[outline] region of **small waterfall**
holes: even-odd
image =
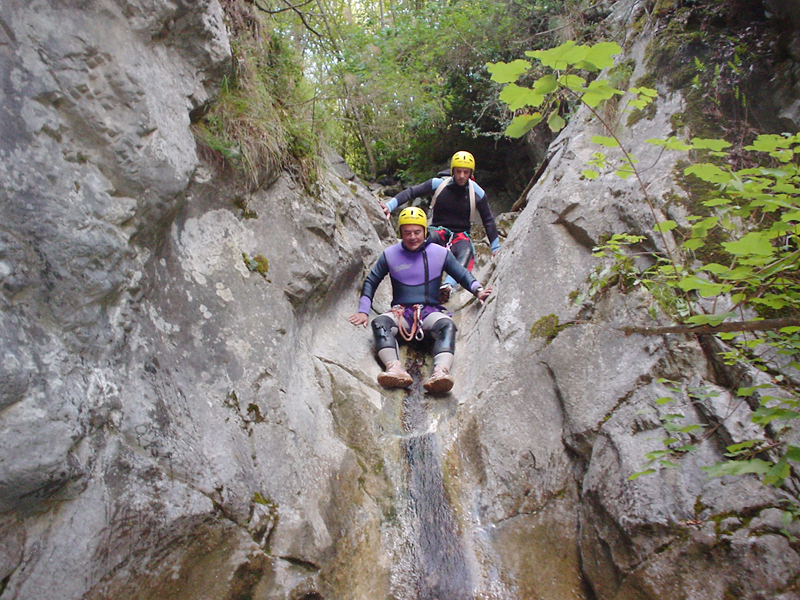
[[[473,589],[472,574],[444,485],[440,445],[425,408],[428,402],[437,402],[435,398],[426,398],[422,382],[423,355],[410,350],[409,355],[413,360],[409,370],[415,380],[404,399],[402,416],[408,472],[407,478],[411,517],[414,521],[415,546],[414,559],[416,564],[413,570],[416,579],[415,586],[417,591],[416,600],[473,600]]]

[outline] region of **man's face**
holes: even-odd
[[[472,170],[467,168],[461,167],[455,167],[453,170],[453,177],[457,185],[462,186],[466,185],[472,174]]]
[[[420,225],[410,224],[412,225],[403,225],[400,227],[400,231],[403,244],[409,250],[413,251],[418,249],[425,241],[425,228]]]

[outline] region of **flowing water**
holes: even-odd
[[[416,600],[473,600],[472,575],[444,484],[441,451],[435,429],[426,409],[429,402],[437,402],[437,396],[427,396],[421,382],[427,375],[427,368],[423,367],[423,357],[410,352],[413,362],[409,370],[415,380],[404,399],[402,416],[408,472],[407,478],[411,517],[414,521],[413,534],[416,538],[414,548]]]

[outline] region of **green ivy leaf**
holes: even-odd
[[[541,114],[537,112],[531,115],[519,115],[514,118],[505,131],[505,135],[513,138],[517,138],[521,137],[539,123],[543,118]]]
[[[686,322],[691,325],[705,325],[716,326],[722,323],[728,318],[735,317],[737,313],[729,312],[728,313],[718,314],[712,314],[694,315],[687,318]]]
[[[705,241],[700,238],[691,238],[684,241],[681,246],[687,250],[697,250],[705,245]]]
[[[565,120],[560,116],[556,110],[552,111],[547,119],[547,123],[552,132],[557,132],[561,130],[566,124]]]
[[[657,223],[654,225],[654,229],[662,233],[665,233],[674,229],[677,227],[677,222],[670,220],[666,220]]]
[[[774,250],[767,232],[761,231],[751,231],[738,240],[733,242],[726,242],[722,244],[725,250],[735,255],[751,255],[768,256],[773,254]]]
[[[727,198],[717,198],[705,201],[702,204],[709,207],[714,207],[718,206],[727,205],[731,203],[731,199]]]
[[[657,146],[661,146],[673,150],[679,150],[684,151],[692,149],[692,146],[686,144],[674,136],[672,136],[665,140],[656,138],[652,138],[645,140],[646,142]]]
[[[527,56],[538,59],[542,64],[555,70],[564,70],[585,58],[587,46],[577,46],[574,41],[570,40],[554,48],[543,50],[537,50],[524,52]]]
[[[595,135],[591,137],[591,142],[602,145],[609,148],[614,148],[619,147],[619,142],[615,138],[611,137]]]
[[[533,90],[540,94],[545,95],[545,96],[555,91],[558,86],[558,81],[555,76],[551,74],[548,74],[536,80],[533,86]]]
[[[491,80],[500,83],[510,83],[514,82],[531,68],[531,63],[522,59],[518,59],[508,63],[501,62],[495,63],[490,62],[486,64],[487,69],[492,75]]]
[[[643,96],[650,99],[650,102],[657,97],[658,93],[656,89],[644,87],[635,87],[629,89],[628,92],[635,95],[639,96]]]
[[[582,171],[582,176],[587,179],[592,180],[596,179],[600,175],[597,171],[589,169],[586,169]]]
[[[731,173],[724,171],[715,165],[710,163],[698,163],[684,169],[684,173],[688,175],[694,175],[703,180],[712,183],[727,183],[731,181]]]
[[[720,462],[715,465],[701,468],[711,477],[716,477],[728,475],[740,475],[749,473],[760,474],[766,474],[771,467],[770,463],[760,459],[752,459],[750,460],[732,461]]]
[[[763,134],[758,136],[750,146],[745,146],[745,150],[751,150],[763,152],[770,152],[789,147],[791,143],[791,140],[783,136],[775,134]]]
[[[691,143],[695,149],[707,149],[717,151],[721,151],[731,146],[731,144],[725,140],[721,139],[712,139],[692,138]]]
[[[593,108],[597,107],[602,101],[609,99],[615,95],[622,95],[621,91],[609,85],[609,82],[605,80],[593,80],[588,86],[581,99],[584,102],[588,105]]]
[[[600,42],[588,48],[585,53],[584,60],[592,64],[598,71],[603,69],[612,67],[614,64],[613,56],[618,55],[622,52],[621,46],[614,42]]]
[[[649,468],[644,470],[636,472],[629,476],[628,479],[630,481],[636,480],[638,478],[644,475],[652,474],[656,472],[655,469]]]
[[[515,111],[528,106],[536,107],[540,106],[544,99],[544,96],[529,88],[519,86],[512,83],[503,88],[499,96],[500,100],[508,104],[510,110]]]
[[[577,75],[571,74],[565,74],[558,78],[557,83],[575,92],[583,92],[585,84],[585,79]]]

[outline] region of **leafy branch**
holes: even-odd
[[[655,266],[639,272],[626,250],[644,238],[618,233],[595,249],[595,255],[610,257],[613,263],[591,274],[589,294],[599,294],[612,285],[642,286],[660,299],[673,295],[666,312],[679,324],[669,326],[625,328],[626,333],[663,334],[670,333],[713,334],[732,345],[720,354],[727,365],[744,364],[761,371],[768,370],[764,353],[755,351],[760,345],[785,358],[783,369],[800,370],[800,295],[800,134],[758,135],[750,144],[730,152],[732,144],[722,139],[693,138],[687,141],[676,138],[645,140],[667,151],[685,152],[697,162],[683,169],[683,173],[715,191],[714,197],[702,203],[705,214],[687,216],[684,224],[656,218],[658,212],[635,158],[623,145],[616,131],[598,108],[613,97],[630,97],[626,110],[644,108],[658,97],[656,90],[642,87],[619,90],[599,74],[613,65],[613,57],[622,51],[617,44],[606,42],[587,47],[568,42],[556,48],[525,53],[541,63],[535,67],[527,60],[487,64],[493,80],[505,86],[499,96],[515,114],[505,134],[519,138],[544,121],[554,133],[567,125],[563,116],[570,101],[585,105],[608,134],[591,138],[601,148],[620,150],[621,162],[613,171],[624,180],[634,175],[651,214],[666,256],[655,255]],[[710,476],[752,473],[760,475],[765,485],[782,485],[793,473],[792,463],[800,462],[800,448],[780,438],[800,420],[800,393],[791,378],[777,372],[769,384],[733,390],[740,403],[757,395],[751,419],[764,430],[763,438],[740,441],[727,447],[726,460],[705,469]],[[708,430],[698,439],[694,435],[700,424],[681,425],[684,414],[672,413],[659,417],[666,432],[665,448],[648,453],[645,468],[632,475],[632,479],[664,467],[679,466],[673,460],[693,450],[717,429]],[[603,150],[594,153],[582,175],[591,181],[612,165]],[[722,313],[715,308],[723,302],[734,307]],[[697,253],[714,239],[714,251]],[[757,318],[731,321],[744,312]],[[675,236],[676,246],[667,243],[666,233]],[[667,397],[656,400],[658,404],[672,401]]]

